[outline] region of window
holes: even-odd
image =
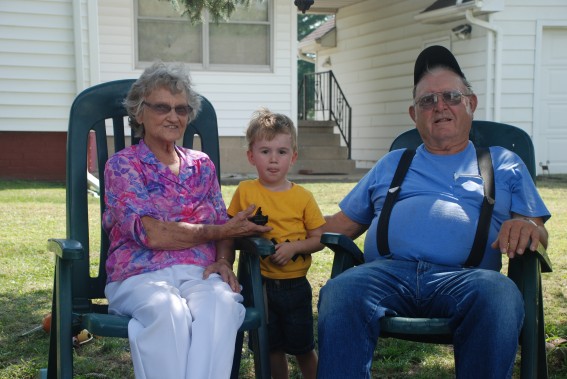
[[[221,21],[217,24],[210,20],[205,11],[203,24],[192,25],[188,18],[177,13],[167,0],[137,0],[137,62],[139,66],[145,67],[155,60],[187,62],[194,69],[210,70],[257,71],[269,71],[271,67],[272,16],[271,8],[272,0],[251,0],[249,8],[238,6],[228,21]]]

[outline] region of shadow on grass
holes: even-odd
[[[22,294],[14,291],[0,293],[0,378],[35,378],[39,369],[47,364],[49,337],[43,329],[31,331],[40,324],[49,307],[45,300],[51,298],[51,290],[39,290]]]
[[[388,378],[435,378],[439,379],[450,378],[454,378],[454,368],[452,346],[448,345],[421,343],[402,340],[391,338],[381,338],[376,349],[372,368],[373,372],[373,377]]]
[[[552,188],[559,187],[564,188],[567,184],[567,174],[558,174],[554,175],[538,175],[536,181],[538,187],[547,187]]]
[[[41,324],[43,318],[50,310],[51,290],[41,290],[26,293],[4,292],[0,293],[0,379],[36,379],[41,368],[46,368],[49,354],[49,334],[42,329],[31,332],[35,327]],[[107,378],[119,378],[123,379],[134,378],[127,339],[117,338],[101,338],[95,337],[92,341],[74,349],[74,378],[100,377]]]
[[[0,190],[5,190],[28,189],[44,189],[61,188],[65,188],[65,182],[49,182],[25,180],[0,180]]]
[[[452,346],[435,344],[420,343],[390,338],[380,338],[373,357],[371,377],[395,379],[409,378],[420,379],[447,379],[455,377],[453,359]],[[242,359],[239,374],[239,379],[255,379],[253,355],[248,346],[246,335],[243,346]],[[296,360],[293,356],[288,356],[289,379],[301,379],[302,375]],[[314,313],[316,350],[318,345],[317,336],[317,313]],[[344,359],[341,350],[337,349],[338,354],[337,359]]]
[[[553,378],[562,379],[567,378],[567,322],[563,321],[550,320],[546,320],[547,348],[548,371],[550,374],[550,378],[555,379]]]

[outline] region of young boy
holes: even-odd
[[[255,113],[249,124],[246,135],[248,145],[247,156],[250,163],[257,168],[258,179],[242,181],[236,190],[227,212],[231,217],[254,203],[268,218],[268,225],[274,228],[262,236],[274,242],[276,251],[272,256],[261,260],[261,272],[264,279],[267,296],[271,370],[273,379],[289,378],[286,354],[295,355],[304,378],[308,379],[316,377],[317,357],[314,346],[312,303],[312,290],[306,276],[311,263],[311,254],[324,248],[319,242],[325,220],[312,194],[304,188],[288,180],[286,175],[298,157],[296,129],[290,118],[284,115],[272,113],[263,108]]]

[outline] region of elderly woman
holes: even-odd
[[[158,62],[147,68],[133,85],[124,102],[132,129],[142,140],[137,144],[120,151],[108,160],[105,170],[106,208],[102,222],[111,243],[106,267],[108,282],[105,290],[111,313],[132,316],[128,331],[135,376],[139,378],[228,378],[231,370],[235,336],[243,320],[245,312],[238,282],[232,268],[234,257],[232,238],[266,232],[271,228],[257,225],[248,220],[254,210],[253,206],[229,220],[219,187],[213,163],[206,154],[176,146],[175,142],[182,137],[188,123],[197,115],[201,101],[192,89],[189,77],[182,65],[170,65]]]

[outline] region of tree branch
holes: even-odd
[[[202,12],[207,9],[211,18],[215,23],[217,23],[222,20],[228,20],[231,15],[235,10],[237,5],[249,6],[250,0],[169,0],[173,7],[184,15],[188,16],[192,24],[196,24],[203,21]]]

